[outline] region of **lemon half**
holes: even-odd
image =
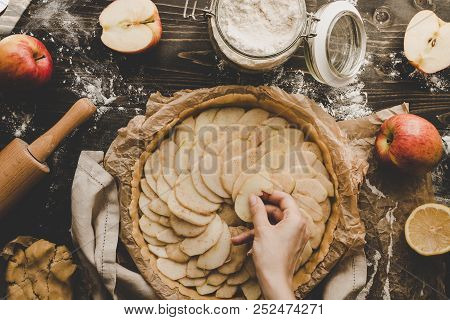
[[[450,251],[450,208],[444,205],[432,203],[419,206],[415,209],[408,218],[405,225],[405,234],[406,240],[410,247],[418,253],[425,256],[437,255],[446,253]]]

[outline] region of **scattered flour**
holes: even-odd
[[[283,66],[276,68],[272,73],[267,73],[267,80],[266,85],[273,86],[278,86],[290,93],[299,94],[303,94],[314,100],[331,115],[338,120],[343,120],[359,118],[369,115],[373,113],[373,109],[367,106],[367,92],[364,91],[364,84],[357,76],[350,85],[342,88],[333,88],[323,84],[319,83],[310,77],[305,76],[304,72],[300,70],[287,69]]]
[[[389,233],[389,242],[387,255],[386,274],[386,279],[383,288],[383,292],[382,296],[384,300],[389,300],[391,299],[390,292],[390,288],[389,275],[391,264],[391,259],[393,256],[393,224],[396,220],[395,216],[394,215],[395,210],[398,208],[398,202],[396,202],[395,206],[388,210],[386,214],[385,218],[389,224],[390,228]]]
[[[367,177],[366,180],[366,184],[373,194],[375,194],[378,198],[378,199],[382,198],[386,198],[386,196],[375,186],[371,184],[369,179]]]
[[[230,44],[240,51],[255,56],[266,56],[275,54],[285,49],[297,38],[300,28],[301,19],[299,2],[290,0],[223,0],[218,10],[218,17],[219,25],[225,37]]]
[[[35,130],[32,125],[33,115],[30,113],[15,111],[14,112],[12,107],[7,107],[9,108],[5,108],[8,116],[2,116],[0,120],[3,129],[11,134],[17,138],[23,137],[29,130],[33,131]]]
[[[366,284],[364,288],[360,291],[356,298],[358,300],[365,300],[371,289],[373,285],[374,279],[378,271],[379,260],[381,259],[381,255],[379,251],[375,250],[375,252],[373,256],[373,272],[372,273],[369,277],[369,279]],[[372,263],[368,262],[368,265],[371,267]]]

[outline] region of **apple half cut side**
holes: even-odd
[[[421,71],[430,74],[440,71],[450,66],[450,23],[441,20],[434,12],[428,10],[424,10],[417,13],[408,24],[404,39],[404,49],[405,55],[412,65]]]
[[[156,6],[151,0],[116,0],[106,7],[102,12],[99,18],[99,22],[103,29],[101,39],[104,44],[111,49],[123,53],[133,54],[145,51],[158,43],[162,34],[162,26],[160,17]]]

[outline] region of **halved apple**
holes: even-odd
[[[132,54],[142,52],[150,48],[158,43],[162,34],[162,26],[160,17],[156,6],[151,0],[116,0],[106,7],[102,12],[99,18],[99,22],[103,29],[101,39],[104,44],[111,49],[119,52]]]
[[[404,49],[405,55],[412,65],[418,69],[428,74],[437,72],[450,66],[450,56],[449,52],[450,44],[450,23],[442,21],[434,12],[428,10],[424,10],[417,13],[410,21],[406,30],[404,40]]]

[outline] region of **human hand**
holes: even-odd
[[[264,194],[263,198],[268,204],[264,204],[261,198],[252,195],[249,200],[251,210],[253,218],[254,229],[231,239],[234,244],[241,244],[253,240],[252,255],[258,279],[265,298],[270,299],[296,299],[291,287],[296,263],[302,252],[309,238],[306,226],[306,220],[301,214],[293,198],[284,192],[274,191],[271,195]],[[271,224],[270,220],[276,224]]]

